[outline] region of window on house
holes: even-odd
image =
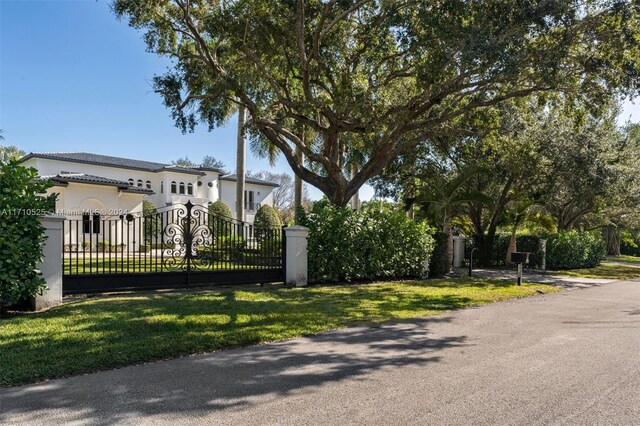
[[[146,182],[146,189],[152,190],[151,189],[151,183],[148,179]]]
[[[245,191],[244,195],[245,201],[244,199],[245,205],[245,210],[252,211],[256,210],[255,209],[255,202],[254,204],[255,199],[254,195],[254,191]]]
[[[101,227],[100,215],[101,214],[93,214],[93,232],[94,234],[98,234],[101,232],[100,225]]]
[[[171,184],[171,193],[173,194],[177,193],[177,185],[175,181],[172,181]]]
[[[164,185],[163,181],[161,181],[160,186],[160,193],[163,193],[164,191]]]
[[[134,181],[131,177],[128,181],[128,182],[130,186],[134,186]]]
[[[100,214],[94,214],[92,215],[88,213],[83,213],[82,218],[83,229],[83,233],[90,233],[99,234],[100,232],[101,223],[100,218]]]
[[[180,182],[179,189],[179,194],[185,194],[185,186],[184,182]]]
[[[193,185],[192,183],[188,183],[187,188],[187,194],[189,195],[193,195]]]
[[[139,187],[143,187],[143,182],[140,178],[137,182],[137,186]]]

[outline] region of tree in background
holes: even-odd
[[[278,173],[267,171],[252,172],[248,170],[247,175],[250,177],[275,183],[280,185],[273,190],[273,205],[278,212],[283,222],[288,223],[294,219],[295,215],[295,190],[294,181],[290,175],[286,173]],[[305,187],[303,190],[303,206],[309,204],[309,197]]]
[[[4,146],[0,145],[0,164],[4,164],[12,160],[18,159],[26,155],[24,151],[15,146]],[[0,128],[0,141],[6,140],[2,134],[4,131]]]
[[[113,7],[117,17],[127,19],[130,26],[143,31],[149,51],[172,59],[174,66],[167,73],[154,79],[155,90],[162,95],[179,128],[191,132],[199,121],[212,128],[223,124],[232,105],[245,108],[251,117],[248,131],[267,150],[278,149],[298,177],[320,189],[334,205],[345,206],[362,185],[379,174],[394,158],[429,140],[458,132],[457,119],[484,108],[533,94],[576,93],[576,101],[597,108],[609,94],[629,93],[638,87],[640,19],[639,5],[634,0],[618,0],[521,2],[516,0],[482,0],[465,3],[455,0],[432,2],[364,0],[339,1],[240,0],[228,3],[206,0],[114,0]],[[301,128],[309,129],[313,137],[301,137]],[[349,158],[356,153],[363,159],[357,164]],[[296,147],[304,154],[304,163],[296,153]]]
[[[172,161],[172,164],[183,167],[192,167],[201,165],[202,166],[220,169],[221,171],[225,171],[225,164],[221,161],[210,155],[203,156],[202,162],[198,164],[191,161],[187,156],[179,158],[178,160]]]

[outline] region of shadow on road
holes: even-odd
[[[313,392],[315,388],[334,382],[349,380],[366,380],[365,375],[374,370],[392,369],[408,365],[424,365],[440,361],[443,349],[465,345],[466,336],[435,337],[429,334],[429,324],[450,321],[448,316],[400,322],[378,326],[352,328],[334,331],[307,338],[168,361],[32,385],[0,390],[0,423],[15,421],[17,417],[25,421],[46,420],[49,414],[62,411],[73,414],[75,418],[91,424],[104,425],[133,416],[168,415],[188,412],[192,417],[223,409],[240,409],[291,394]]]

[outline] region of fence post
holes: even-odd
[[[42,273],[42,277],[46,282],[47,288],[42,295],[38,295],[32,298],[32,308],[37,311],[56,306],[62,303],[63,286],[62,281],[63,245],[63,224],[65,217],[61,215],[48,215],[40,217],[40,221],[45,230],[45,234],[47,238],[44,243],[42,248],[43,252],[43,261],[36,266]]]
[[[307,237],[310,229],[302,226],[296,225],[284,229],[286,242],[285,265],[285,283],[292,286],[301,287],[307,285],[308,278]]]

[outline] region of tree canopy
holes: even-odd
[[[332,203],[344,206],[363,184],[381,172],[392,159],[425,141],[462,131],[456,127],[456,119],[481,108],[537,93],[571,93],[577,101],[598,108],[607,94],[637,91],[640,72],[640,6],[634,0],[542,0],[536,1],[498,0],[418,2],[410,0],[244,0],[228,1],[190,0],[114,0],[114,12],[133,27],[144,31],[149,51],[172,58],[174,66],[165,74],[155,78],[155,90],[161,93],[178,126],[187,132],[200,122],[211,128],[221,125],[234,107],[244,106],[251,117],[247,124],[252,139],[259,140],[264,152],[280,151],[296,174],[325,193]],[[304,154],[304,163],[296,153],[296,147]]]
[[[226,169],[225,165],[222,161],[215,158],[214,156],[206,155],[200,163],[195,163],[188,158],[190,157],[187,156],[179,158],[178,160],[172,161],[172,164],[180,166],[186,167],[199,166],[197,165],[219,169],[224,171]]]

